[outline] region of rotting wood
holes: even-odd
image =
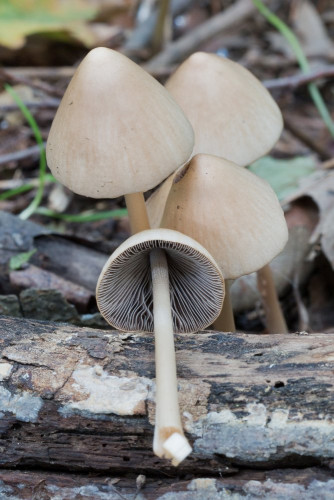
[[[94,471],[117,474],[133,472],[147,474],[224,474],[239,466],[259,468],[315,465],[334,458],[334,390],[333,386],[334,352],[333,334],[252,335],[205,332],[192,335],[179,335],[176,340],[181,409],[184,416],[184,425],[195,452],[176,469],[152,454],[154,411],[154,349],[152,336],[96,330],[6,317],[1,317],[0,402],[0,467],[43,468],[71,471]]]
[[[291,500],[324,500],[329,499],[330,489],[334,487],[334,482],[331,471],[324,471],[319,468],[314,467],[303,470],[297,469],[288,469],[277,471],[256,471],[244,470],[229,477],[217,479],[213,478],[201,478],[185,480],[165,477],[162,479],[145,477],[146,481],[138,493],[138,475],[124,477],[116,476],[84,475],[60,473],[10,470],[0,470],[0,493],[8,500],[55,499],[76,499],[83,498],[87,500],[117,500],[121,498],[131,500],[237,500],[267,498],[287,498]]]

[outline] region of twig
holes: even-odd
[[[8,74],[14,78],[34,78],[50,80],[58,80],[62,78],[66,79],[70,79],[73,75],[76,68],[71,66],[64,66],[62,67],[16,67],[4,68],[7,74]]]
[[[153,33],[157,22],[158,14],[158,10],[156,7],[152,13],[146,21],[139,23],[134,30],[128,39],[125,43],[121,50],[124,54],[130,56],[130,58],[132,54],[138,54],[143,48],[148,46],[152,38]],[[172,0],[171,5],[171,11],[173,18],[189,8],[194,3],[194,0]]]
[[[304,73],[300,73],[286,77],[268,80],[263,80],[262,82],[266,88],[270,89],[287,87],[293,89],[307,84],[315,80],[323,78],[334,77],[334,65],[330,65],[323,68],[315,70],[305,74]],[[163,66],[154,68],[150,71],[151,75],[158,79],[167,77],[176,69],[177,65],[172,63],[171,65]],[[25,102],[25,105],[30,108],[56,108],[59,106],[60,100],[55,98],[53,99],[49,99],[38,102]],[[19,107],[15,104],[11,105],[4,105],[0,106],[0,110],[6,112],[10,112],[15,110]],[[69,67],[64,67],[66,78],[70,78],[74,74],[75,68]],[[30,68],[21,68],[21,70],[30,72]],[[47,70],[43,77],[47,78]]]
[[[150,74],[156,78],[161,78],[168,77],[176,68],[175,64],[165,66],[157,67],[151,70]],[[54,72],[54,68],[36,68],[36,75],[38,78],[51,79],[55,76]],[[58,68],[60,72],[58,79],[62,78],[65,80],[69,80],[73,77],[76,67],[61,67],[63,68]],[[14,68],[7,71],[12,71],[16,74],[20,74],[21,70],[25,74],[29,75],[33,75],[35,68],[25,67],[20,68]],[[47,101],[47,105],[51,107],[51,102],[56,102],[56,99],[51,99]]]
[[[28,78],[21,75],[15,75],[8,70],[1,68],[0,71],[0,75],[3,80],[12,85],[19,84],[23,84],[30,87],[38,89],[48,94],[55,95],[61,97],[63,92],[54,86],[48,84],[44,82],[38,82],[34,80],[32,81]],[[33,77],[36,78],[36,76]]]
[[[284,120],[285,128],[291,132],[291,133],[303,143],[318,154],[322,160],[327,160],[331,158],[330,153],[323,148],[312,138],[308,135],[303,132],[301,128],[295,125],[288,117],[284,116]]]
[[[37,145],[20,151],[16,151],[11,153],[5,154],[0,156],[0,165],[6,164],[11,162],[14,161],[18,161],[31,157],[39,157],[40,151],[40,147]],[[44,148],[46,144],[47,143],[44,143]]]
[[[298,87],[309,83],[317,79],[325,78],[330,77],[334,77],[334,64],[326,67],[306,73],[301,73],[294,75],[286,77],[269,80],[265,80],[262,82],[266,88],[271,89],[275,88],[288,87],[293,89]]]
[[[171,22],[170,11],[170,0],[161,0],[159,3],[159,11],[155,28],[153,33],[152,40],[152,46],[153,54],[160,52],[166,41],[166,22]],[[169,33],[171,33],[171,29],[169,27]]]
[[[13,189],[20,188],[26,184],[34,186],[34,187],[38,185],[38,179],[36,178],[21,178],[17,179],[16,178],[12,179],[0,180],[0,190],[9,190]]]
[[[231,6],[194,29],[184,36],[168,45],[165,50],[151,59],[144,67],[147,71],[151,72],[157,68],[161,68],[180,61],[189,55],[203,43],[213,38],[228,28],[232,28],[244,22],[248,17],[254,13],[256,9],[251,0],[239,0]]]
[[[58,107],[60,103],[60,99],[46,99],[48,100],[34,101],[23,101],[24,105],[29,108],[56,108]],[[0,105],[0,110],[5,113],[6,113],[18,110],[19,108],[18,104],[14,103],[15,104],[7,105]]]

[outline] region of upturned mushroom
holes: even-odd
[[[186,161],[191,153],[193,145],[193,130],[180,108],[162,86],[138,66],[118,52],[104,48],[98,48],[91,51],[79,66],[66,91],[52,125],[47,144],[47,159],[51,170],[57,179],[76,193],[94,198],[109,198],[125,195],[132,231],[135,233],[149,228],[143,192],[155,186]],[[175,436],[167,442],[165,451],[178,463],[189,452],[185,438],[174,431]],[[159,272],[168,277],[167,262],[162,249],[159,253]],[[126,306],[124,297],[118,301],[119,310]],[[153,274],[157,274],[154,263],[157,258],[154,252],[152,258]],[[157,349],[159,362],[163,359],[159,345]],[[167,294],[165,286],[165,300],[167,305]],[[128,282],[122,284],[127,290]]]
[[[96,295],[100,311],[108,322],[117,329],[135,332],[155,332],[156,380],[156,411],[153,450],[157,456],[172,459],[172,465],[177,465],[191,452],[191,448],[183,433],[178,401],[176,367],[173,333],[195,332],[211,324],[220,313],[224,296],[224,281],[218,266],[205,248],[195,241],[179,232],[166,229],[159,229],[140,232],[126,240],[112,255],[104,266],[98,282]]]
[[[135,232],[149,228],[144,201],[142,193],[156,186],[189,158],[193,147],[193,130],[182,111],[162,85],[129,59],[116,51],[100,47],[90,51],[78,67],[64,95],[53,121],[47,142],[47,162],[54,176],[63,184],[76,193],[93,198],[112,198],[125,195],[132,231]]]
[[[236,164],[212,155],[199,154],[194,156],[188,165],[166,181],[170,186],[167,198],[163,185],[147,203],[151,224],[183,232],[205,246],[219,266],[226,281],[256,271],[272,260],[283,248],[286,243],[288,235],[287,228],[283,212],[276,195],[268,183]]]
[[[180,65],[167,82],[166,87],[184,111],[195,131],[195,139],[194,154],[199,153],[212,154],[234,162],[241,166],[245,166],[267,153],[278,139],[283,127],[282,115],[277,105],[263,85],[246,69],[239,64],[213,54],[199,52],[192,55]],[[287,328],[274,285],[270,268],[266,266],[258,271],[258,283],[266,314],[267,326],[271,332],[286,332]],[[232,310],[228,310],[229,296],[228,292],[224,307],[225,318],[221,318],[221,325],[229,329],[233,329],[234,323]],[[233,322],[226,322],[226,311]]]

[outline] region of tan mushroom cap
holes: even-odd
[[[147,191],[158,184],[189,158],[193,147],[193,131],[186,117],[167,91],[151,76],[125,56],[113,50],[100,47],[90,51],[78,67],[65,93],[53,122],[47,143],[47,161],[52,172],[59,181],[76,193],[94,198],[115,197],[130,193]]]
[[[185,112],[195,132],[195,145],[193,154],[200,153],[206,153],[225,158],[242,166],[247,165],[268,152],[277,141],[281,133],[283,124],[280,110],[265,87],[246,69],[239,64],[213,54],[198,52],[190,56],[175,72],[166,83],[166,87]]]
[[[163,189],[160,206],[158,190],[152,203],[147,203],[149,218],[164,227],[182,232],[197,240],[208,250],[220,267],[225,279],[233,279],[260,269],[274,258],[283,248],[287,242],[288,232],[283,212],[276,195],[268,183],[245,169],[229,161],[210,155],[199,154],[192,159],[188,166],[183,168],[183,176],[176,175],[166,202]],[[160,222],[156,214],[162,212],[162,206],[166,206]]]
[[[191,333],[205,328],[217,318],[221,310],[224,297],[224,281],[218,266],[208,252],[197,242],[187,236],[175,231],[167,229],[156,229],[143,231],[134,235],[125,241],[111,256],[104,266],[99,279],[96,292],[98,306],[102,314],[109,324],[120,330],[138,332],[153,332],[153,306],[151,273],[149,255],[150,251],[156,248],[164,249],[168,261],[173,328],[175,333]]]

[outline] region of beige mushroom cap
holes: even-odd
[[[246,69],[239,64],[213,54],[198,52],[190,56],[175,72],[166,83],[166,87],[185,112],[195,132],[195,142],[194,153],[206,153],[225,158],[242,166],[247,165],[268,152],[277,141],[281,133],[283,124],[280,110],[265,87]]]
[[[156,248],[164,249],[167,256],[169,275],[173,328],[175,333],[191,333],[205,328],[217,318],[221,310],[224,297],[224,281],[218,266],[210,254],[200,244],[189,237],[176,231],[165,229],[156,229],[143,231],[134,235],[125,241],[111,256],[104,266],[99,279],[96,292],[98,306],[105,319],[113,326],[121,330],[139,332],[153,332],[153,306],[151,273],[149,257],[150,251]]]
[[[188,166],[183,168],[183,176],[179,175],[175,177],[166,202],[163,188],[159,206],[159,191],[156,192],[153,202],[148,201],[147,206],[149,218],[164,227],[183,232],[196,240],[208,250],[220,267],[225,279],[232,279],[256,271],[271,261],[283,248],[287,242],[288,232],[283,212],[276,195],[268,183],[247,170],[229,161],[210,155],[199,154],[192,159]],[[159,222],[156,214],[162,212],[161,207],[166,203],[161,221]]]
[[[76,193],[94,198],[115,197],[130,193],[147,191],[158,184],[189,158],[193,147],[193,131],[186,117],[167,91],[151,76],[125,56],[113,50],[100,47],[90,51],[78,67],[65,93],[53,122],[47,143],[47,161],[52,172],[59,181]]]

